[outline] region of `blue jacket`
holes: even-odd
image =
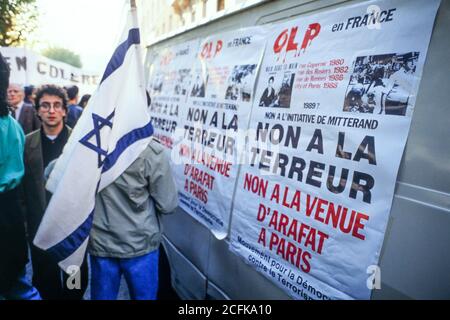
[[[66,124],[71,128],[74,128],[83,110],[80,106],[73,104],[72,104],[68,106],[68,112],[66,120]]]

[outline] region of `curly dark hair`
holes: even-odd
[[[37,111],[38,110],[40,106],[40,100],[44,94],[60,97],[62,100],[64,109],[65,109],[67,113],[67,99],[68,101],[67,95],[64,89],[63,88],[56,85],[48,84],[49,85],[44,85],[38,88],[36,94],[35,103],[36,103],[35,107]]]
[[[8,105],[7,100],[7,90],[9,85],[9,81],[10,71],[9,67],[2,55],[0,54],[0,117],[4,117],[8,115],[9,113]]]

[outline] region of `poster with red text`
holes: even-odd
[[[151,104],[150,108],[151,120],[154,130],[154,136],[164,145],[169,149],[172,149],[174,143],[173,138],[176,130],[179,126],[180,118],[180,110],[185,107],[189,89],[192,82],[192,72],[193,62],[197,54],[199,43],[199,38],[179,45],[164,48],[157,52],[149,68],[149,76],[147,89],[151,98]]]
[[[268,37],[266,48],[257,83],[250,125],[246,164],[241,167],[234,205],[230,235],[230,249],[295,299],[370,299],[372,289],[378,284],[380,270],[377,266],[391,208],[398,169],[406,142],[435,17],[440,1],[401,0],[397,1],[371,1],[310,15],[274,26]]]
[[[228,235],[231,206],[239,167],[239,161],[245,142],[245,132],[247,128],[253,101],[255,83],[265,45],[264,28],[253,27],[208,37],[202,41],[192,72],[192,83],[188,93],[186,106],[180,113],[180,127],[176,135],[177,145],[173,148],[171,158],[174,164],[174,175],[179,191],[179,206],[208,228],[220,240]]]

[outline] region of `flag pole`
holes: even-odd
[[[140,83],[140,85],[144,91],[142,92],[145,92],[144,78],[143,67],[143,62],[141,49],[140,42],[139,44],[136,48],[136,55],[138,62],[138,64],[142,67],[138,68]],[[139,28],[137,15],[137,11],[136,0],[130,0],[130,7],[131,11],[132,23],[133,28]]]

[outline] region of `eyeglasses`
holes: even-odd
[[[52,105],[55,111],[60,111],[62,109],[63,105],[61,102],[54,102],[53,104],[46,102],[44,102],[40,104],[40,108],[41,108],[45,111],[49,111]]]

